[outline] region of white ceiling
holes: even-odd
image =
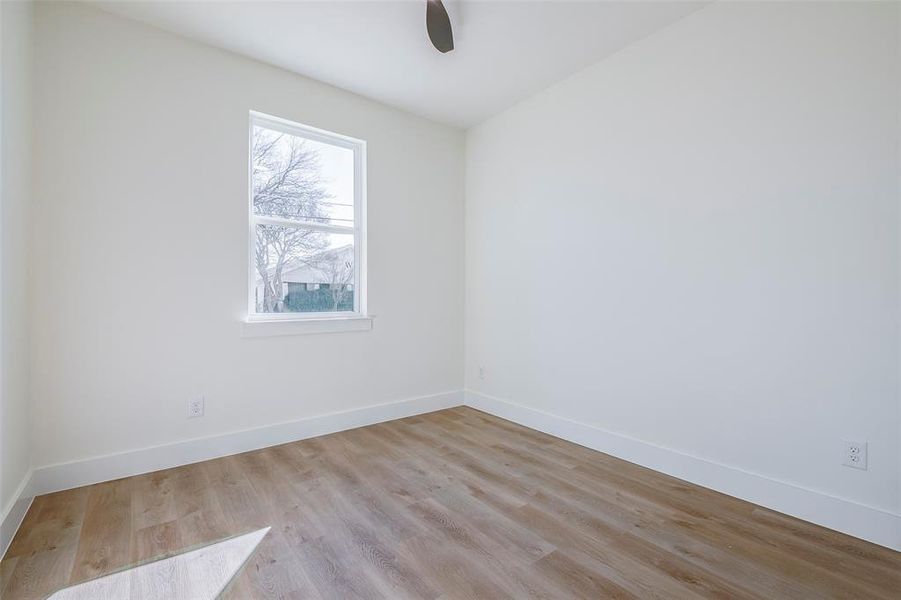
[[[311,77],[406,110],[459,127],[471,127],[541,89],[605,57],[702,7],[705,1],[549,1],[483,0],[445,1],[453,24],[456,50],[442,56],[430,44],[425,31],[425,0],[319,1],[246,1],[242,2],[206,1],[152,2],[119,0],[95,2],[105,10]]]

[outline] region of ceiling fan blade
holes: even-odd
[[[427,32],[431,41],[436,49],[443,53],[446,53],[454,49],[453,36],[450,20],[447,12],[441,0],[427,0],[426,21]]]

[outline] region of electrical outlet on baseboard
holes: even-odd
[[[843,440],[844,448],[843,465],[863,470],[867,470],[867,442],[862,442]]]
[[[204,413],[204,396],[197,396],[188,400],[188,418],[195,418],[202,417]]]

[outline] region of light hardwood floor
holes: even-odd
[[[901,598],[901,554],[749,504],[467,408],[456,408],[159,472],[37,497],[0,567],[0,595],[5,600],[46,596],[57,589],[138,563],[267,526],[273,527],[224,596],[231,598],[794,598]]]

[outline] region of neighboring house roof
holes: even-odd
[[[323,270],[323,265],[347,262],[352,265],[354,260],[354,252],[353,245],[347,245],[340,247],[326,250],[315,255],[306,261],[296,260],[289,262],[285,267],[282,274],[282,282],[287,283],[331,283],[331,278],[327,270]]]

